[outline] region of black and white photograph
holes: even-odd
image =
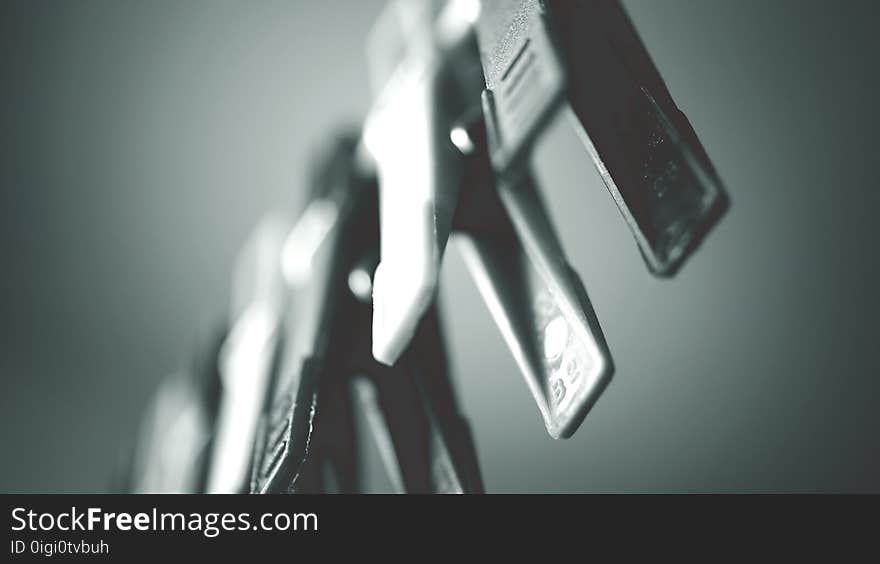
[[[1,0],[0,5],[0,374],[0,489],[10,510],[9,556],[118,556],[126,562],[139,532],[186,531],[202,545],[282,532],[333,534],[334,514],[398,505],[399,521],[430,511],[433,497],[388,494],[494,494],[465,506],[489,512],[511,494],[526,494],[547,511],[583,511],[594,502],[575,494],[880,494],[880,298],[880,197],[876,177],[880,98],[878,4],[864,0]],[[249,494],[386,494],[349,496],[260,497]]]

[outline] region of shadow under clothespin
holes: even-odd
[[[685,115],[678,109],[618,0],[495,0],[484,3],[475,27],[487,85],[483,97],[493,166],[498,175],[515,175],[552,118],[567,102],[571,119],[607,187],[631,229],[649,269],[658,276],[673,276],[725,211],[730,203],[710,160]]]
[[[254,454],[251,491],[261,493],[360,492],[359,453],[364,445],[357,445],[354,410],[363,410],[378,443],[391,446],[385,456],[392,478],[404,492],[466,493],[483,491],[475,454],[468,427],[458,411],[446,368],[445,353],[435,314],[430,316],[416,329],[416,337],[393,366],[382,365],[371,356],[371,297],[379,241],[378,198],[375,181],[364,162],[357,135],[339,136],[317,167],[311,179],[313,192],[309,204],[285,243],[282,260],[289,295],[284,343],[277,367],[277,376],[261,425]]]
[[[214,442],[214,431],[220,400],[220,380],[218,362],[219,350],[227,334],[225,330],[219,331],[200,347],[191,369],[175,374],[163,381],[142,423],[141,429],[132,457],[127,488],[128,493],[201,493],[205,491],[208,467]]]

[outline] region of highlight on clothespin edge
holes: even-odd
[[[269,387],[271,366],[278,340],[282,303],[282,245],[290,229],[288,221],[279,215],[270,215],[260,222],[240,253],[235,265],[232,285],[231,330],[220,352],[220,369],[223,386],[223,391],[207,484],[207,493],[237,493],[246,489],[250,460],[260,411]]]
[[[367,117],[364,130],[364,144],[375,160],[380,188],[380,263],[374,279],[373,355],[379,361],[389,365],[395,362],[405,348],[435,294],[440,264],[450,231],[459,187],[459,155],[449,140],[449,125],[464,104],[454,69],[461,49],[470,47],[473,41],[472,24],[479,14],[479,3],[472,0],[454,0],[450,2],[389,2],[371,34],[368,43],[368,55],[375,94],[375,102]]]
[[[336,221],[339,213],[338,207],[334,202],[324,199],[318,199],[310,202],[285,239],[280,256],[283,276],[287,283],[294,286],[300,285],[306,282],[312,270],[312,261],[317,251]]]

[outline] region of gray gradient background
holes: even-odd
[[[676,279],[665,281],[650,277],[615,206],[565,122],[559,122],[538,154],[538,172],[570,258],[583,277],[617,361],[617,377],[573,439],[557,443],[546,435],[536,409],[455,248],[445,257],[442,281],[453,360],[464,406],[471,417],[489,491],[586,492],[653,491],[880,491],[880,391],[877,356],[878,288],[876,142],[878,100],[876,10],[869,2],[627,0],[626,6],[679,105],[686,111],[731,192],[733,210]],[[0,382],[0,491],[105,491],[120,448],[133,437],[141,411],[161,376],[185,362],[201,330],[225,310],[233,257],[260,216],[271,208],[295,210],[301,201],[303,170],[316,143],[338,122],[361,117],[368,106],[362,44],[381,2],[6,2],[0,8]]]

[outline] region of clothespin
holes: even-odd
[[[373,32],[370,54],[371,67],[380,69],[377,102],[367,121],[365,138],[379,169],[381,211],[381,261],[374,291],[373,353],[383,362],[394,362],[435,291],[439,264],[449,232],[454,228],[467,234],[461,245],[480,289],[533,394],[549,433],[557,438],[571,435],[610,379],[614,367],[595,314],[579,278],[569,266],[525,164],[499,173],[491,167],[479,98],[485,84],[472,24],[482,18],[478,3],[455,1],[419,11],[408,3],[390,3]],[[456,30],[454,43],[444,42],[450,26]]]
[[[481,483],[469,432],[453,401],[439,330],[428,320],[418,326],[415,338],[396,365],[386,366],[372,357],[370,332],[372,309],[370,303],[379,242],[379,208],[376,184],[360,154],[358,136],[343,136],[336,141],[312,177],[313,195],[302,217],[294,227],[284,246],[282,265],[291,295],[277,377],[255,450],[251,490],[257,492],[357,491],[359,485],[352,409],[366,409],[372,430],[390,439],[404,492],[481,491]]]
[[[516,174],[556,111],[568,105],[569,115],[602,178],[628,224],[651,272],[662,277],[674,274],[728,207],[728,198],[705,151],[685,115],[678,109],[618,0],[497,0],[483,3],[476,29],[486,84],[483,100],[494,170],[501,175]]]
[[[240,493],[248,490],[251,458],[259,415],[262,411],[270,381],[272,365],[280,339],[280,326],[282,306],[281,248],[290,227],[284,217],[272,215],[265,218],[260,222],[238,257],[233,275],[230,332],[220,351],[219,362],[222,386],[222,394],[216,426],[216,436],[208,473],[207,493]]]

